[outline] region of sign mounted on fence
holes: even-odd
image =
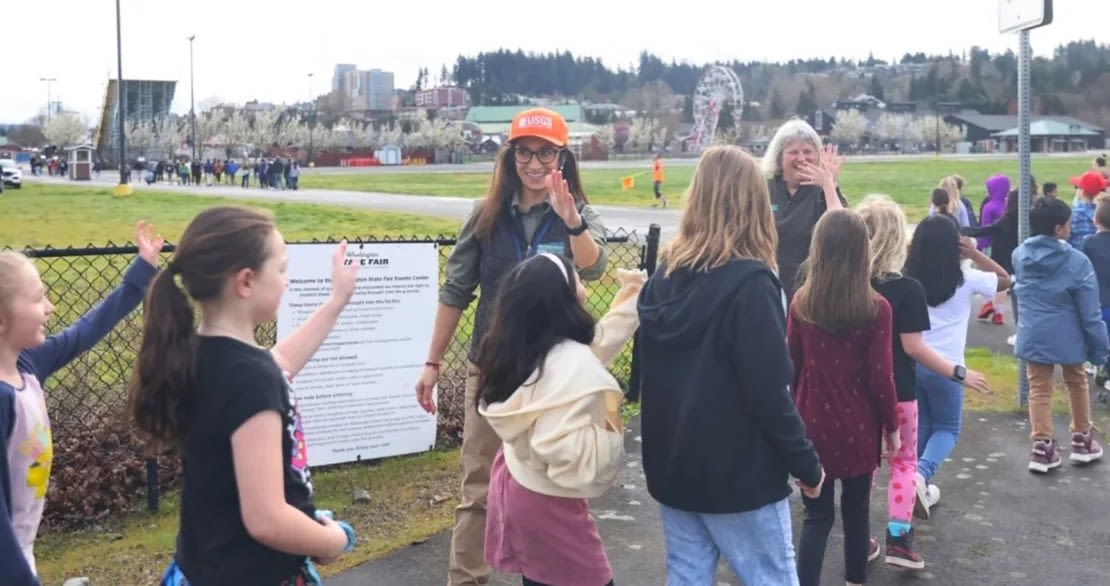
[[[360,265],[355,292],[330,335],[294,381],[306,437],[310,464],[319,466],[426,451],[434,447],[437,417],[427,414],[417,405],[413,386],[422,371],[436,312],[439,266],[438,244],[431,242],[384,242],[378,243],[348,244],[347,261]],[[279,340],[291,334],[331,293],[331,258],[337,244],[288,244],[289,285],[278,311],[277,334]]]

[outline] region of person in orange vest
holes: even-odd
[[[663,165],[660,156],[657,152],[653,157],[652,167],[653,187],[655,198],[661,200],[664,208],[668,207],[668,201],[666,197],[661,194],[661,186],[664,179]],[[652,205],[657,208],[658,203]]]

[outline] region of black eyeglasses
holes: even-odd
[[[551,147],[543,147],[536,152],[521,146],[513,146],[515,160],[520,164],[526,164],[530,163],[533,157],[537,157],[540,163],[547,164],[553,162],[562,150]]]

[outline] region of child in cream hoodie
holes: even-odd
[[[488,499],[485,549],[487,562],[501,572],[522,574],[524,586],[561,585],[601,586],[612,584],[612,572],[598,532],[588,508],[588,499],[599,496],[611,486],[623,460],[623,432],[618,410],[624,394],[606,367],[639,326],[635,303],[646,274],[618,270],[621,287],[608,312],[597,324],[583,306],[586,294],[568,259],[546,252],[523,262],[505,276],[500,289],[493,325],[481,345],[478,365],[482,375],[478,409],[504,443],[492,465]]]

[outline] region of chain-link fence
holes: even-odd
[[[177,458],[170,453],[149,460],[132,431],[127,412],[127,389],[141,337],[141,308],[127,317],[99,344],[45,381],[55,447],[52,477],[47,509],[48,521],[57,524],[89,521],[125,508],[144,491],[156,493],[160,486],[147,486],[148,478],[164,488],[176,484],[179,470]],[[25,250],[38,267],[55,310],[50,327],[53,332],[75,322],[122,282],[123,275],[138,253],[136,246],[109,244],[103,247]],[[465,312],[444,360],[439,387],[439,445],[450,444],[461,440],[467,351],[473,327],[475,303]],[[645,251],[655,252],[635,231],[608,234],[609,261],[606,273],[596,281],[587,283],[589,311],[600,318],[620,287],[614,271],[644,267]],[[442,282],[447,259],[455,243],[454,237],[424,238],[350,238],[349,242],[437,242],[440,253],[440,277]],[[610,367],[617,379],[626,385],[632,375],[632,348],[626,348]],[[266,346],[275,343],[276,322],[259,327],[258,341]],[[167,244],[163,254],[168,258],[174,247]],[[312,242],[337,242],[332,238]]]

